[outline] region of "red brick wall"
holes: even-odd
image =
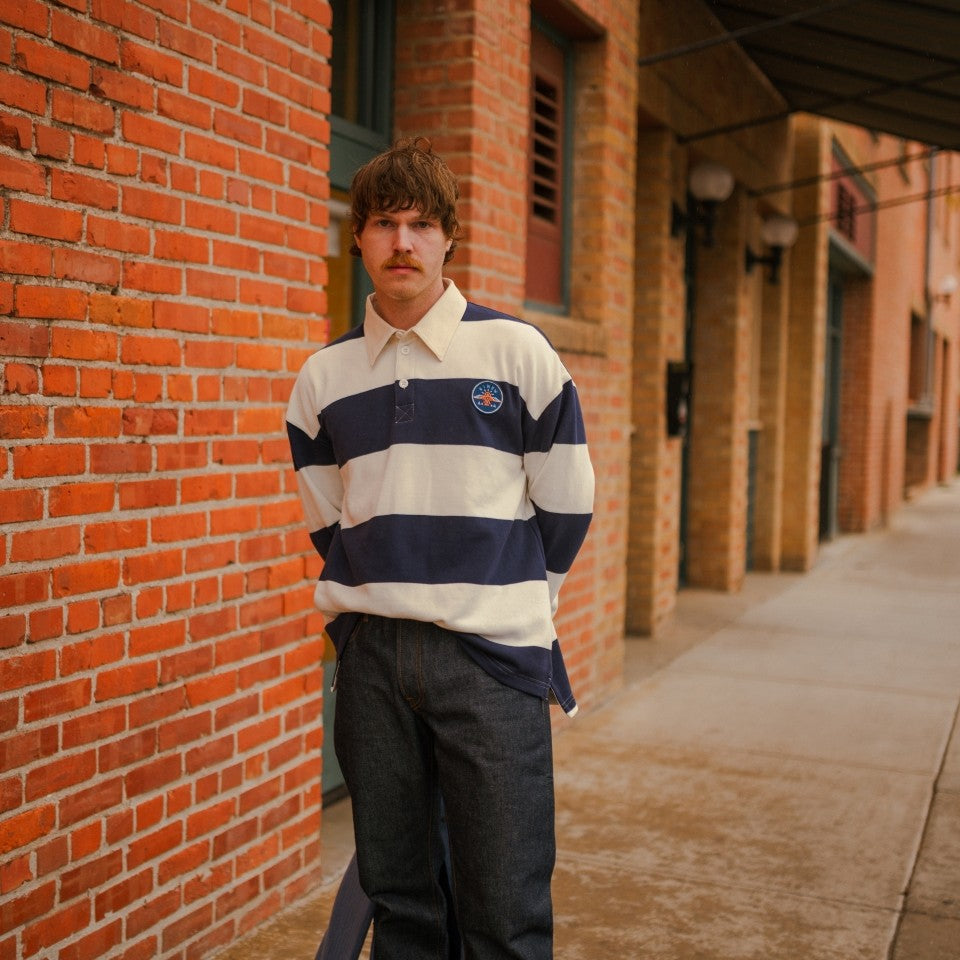
[[[310,348],[324,340],[323,266],[327,152],[329,9],[325,2],[69,0],[61,4],[21,0],[0,5],[0,428],[0,902],[0,957],[195,957],[224,944],[296,897],[311,882],[319,851],[320,642],[306,576],[314,572],[288,470],[281,415],[293,374]]]

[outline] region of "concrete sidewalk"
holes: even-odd
[[[573,722],[557,721],[556,751],[558,862],[555,878],[556,957],[565,960],[960,960],[960,732],[955,733],[960,697],[960,483],[904,506],[886,531],[842,538],[824,549],[816,569],[805,575],[751,575],[738,596],[691,590],[681,592],[676,616],[655,640],[630,639],[625,689],[610,702]],[[220,960],[310,960],[326,921],[334,884],[280,919],[264,932],[222,954]],[[327,870],[349,856],[349,823],[333,808],[324,829]]]

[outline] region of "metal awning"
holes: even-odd
[[[943,148],[960,150],[960,0],[708,0],[708,5],[727,33],[713,42],[737,42],[786,101],[790,112],[805,111]],[[726,128],[732,130],[774,118],[757,117]],[[693,139],[723,131],[705,131],[688,139]]]

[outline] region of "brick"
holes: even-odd
[[[170,196],[160,191],[150,190],[132,186],[124,186],[122,193],[122,212],[127,215],[165,223],[180,224],[182,216],[182,201],[178,198]]]
[[[15,59],[16,65],[25,71],[84,91],[88,87],[90,79],[90,65],[83,58],[54,47],[21,36],[18,41]]]
[[[22,935],[24,955],[30,956],[54,945],[88,926],[91,914],[90,903],[86,900],[82,900],[55,912],[24,928]]]
[[[186,131],[184,135],[184,154],[187,158],[201,163],[210,164],[226,170],[233,171],[237,169],[237,151],[235,147],[216,139],[199,134]]]
[[[27,638],[27,619],[22,613],[11,616],[0,616],[0,648],[10,648],[20,646]]]
[[[111,332],[55,326],[52,331],[51,355],[59,358],[75,360],[86,360],[115,361],[117,357],[118,336]]]
[[[162,266],[152,261],[140,262],[124,262],[123,273],[124,288],[158,294],[178,294],[182,292],[183,283],[182,278],[182,270],[177,267],[170,267]]]
[[[152,508],[175,505],[177,501],[176,481],[172,479],[158,480],[134,481],[120,484],[120,505],[122,509],[129,509]]]
[[[237,219],[236,214],[215,204],[210,204],[187,200],[184,207],[184,224],[189,227],[200,230],[206,230],[231,236],[235,234],[237,229]]]
[[[160,116],[167,117],[178,122],[206,130],[210,130],[212,123],[212,110],[209,104],[196,98],[185,96],[174,91],[160,88],[157,95],[157,111]]]
[[[154,889],[152,870],[147,869],[126,877],[119,882],[97,893],[94,899],[94,911],[96,919],[99,922],[109,915],[123,910],[131,904],[148,896]]]
[[[35,128],[35,135],[36,145],[35,152],[36,156],[65,161],[69,159],[72,139],[68,130],[37,124]]]
[[[73,137],[73,156],[75,165],[103,170],[105,166],[106,158],[106,150],[104,142],[100,138],[87,135],[76,131]]]
[[[129,766],[155,756],[157,752],[157,742],[155,730],[150,729],[138,731],[129,736],[101,745],[98,751],[98,766],[101,772],[116,770],[123,767]],[[142,829],[142,824],[138,824],[138,829]]]
[[[45,560],[72,555],[79,551],[80,541],[80,524],[66,526],[52,527],[30,530],[13,534],[10,558],[13,562]]]
[[[67,605],[67,633],[74,634],[88,632],[100,627],[100,606],[97,600],[79,600]]]
[[[87,214],[87,241],[90,245],[107,248],[128,253],[147,254],[150,248],[150,228],[99,217],[93,214]],[[91,317],[92,322],[120,322],[117,320],[111,321],[95,320]],[[151,325],[147,323],[134,325]]]
[[[69,444],[39,444],[26,447],[18,447],[14,449],[14,477],[18,479],[41,477],[61,477],[85,473],[86,464],[86,451],[81,445]]]
[[[156,31],[156,16],[149,11],[131,5],[123,0],[92,0],[91,9],[91,17],[119,28],[124,32],[128,32],[147,39],[153,39]]]
[[[125,39],[121,44],[121,65],[124,71],[130,71],[143,74],[153,79],[177,88],[181,87],[183,82],[183,67],[180,58],[162,52],[151,46],[147,46]]]
[[[5,898],[0,903],[0,930],[11,931],[49,913],[55,904],[56,885],[53,880],[17,898]],[[4,848],[6,842],[14,839],[13,835],[7,832],[5,823],[4,830],[0,830],[0,852],[7,852]],[[47,806],[44,811],[53,809]]]
[[[24,323],[20,321],[0,321],[0,353],[6,357],[28,356],[35,357],[46,357],[49,350],[49,329],[46,325]]]
[[[147,520],[119,520],[113,519],[106,522],[86,524],[83,534],[84,551],[88,554],[97,553],[124,552],[146,546],[147,540]]]
[[[99,254],[89,253],[79,249],[59,247],[53,251],[53,275],[58,278],[75,280],[112,287],[117,286],[121,273],[120,261],[116,258]]]
[[[54,10],[52,14],[51,35],[54,41],[102,61],[113,63],[119,63],[119,44],[116,35],[89,21],[72,16],[61,10]]]
[[[55,89],[52,93],[52,115],[53,119],[72,126],[78,126],[98,133],[112,134],[114,130],[115,114],[113,107],[92,98],[79,95],[67,90]]]
[[[150,792],[154,792],[181,777],[182,773],[182,760],[180,754],[175,754],[159,758],[128,773],[125,779],[126,792],[128,797],[135,797]],[[157,850],[147,845],[146,850],[150,851],[153,856],[159,855],[164,850]],[[178,821],[173,826],[182,832],[182,825]]]
[[[154,255],[160,258],[198,263],[208,263],[210,259],[210,242],[206,238],[180,232],[172,232],[157,229],[155,233]]]
[[[153,303],[149,300],[124,296],[116,296],[111,294],[93,293],[89,299],[89,321],[94,324],[107,324],[116,326],[147,328],[153,326]],[[145,239],[149,238],[149,232],[143,229]],[[110,222],[102,221],[105,225]]]
[[[69,320],[84,320],[87,312],[87,296],[84,291],[56,286],[33,286],[24,284],[17,288],[14,312],[18,316],[34,319]]]
[[[152,662],[141,662],[126,665],[109,670],[101,671],[96,678],[95,701],[100,702],[119,697],[124,697],[150,690],[156,686],[158,666]]]
[[[0,103],[37,115],[44,116],[46,108],[46,86],[43,82],[35,80],[25,76],[0,70]]]
[[[54,597],[74,596],[78,594],[89,593],[115,588],[119,585],[119,562],[115,560],[94,560],[55,568],[53,572],[53,593]]]
[[[180,151],[180,142],[181,132],[178,126],[157,120],[142,114],[125,111],[121,114],[121,130],[126,141],[144,146],[170,154],[178,155]]]
[[[59,960],[93,960],[110,954],[113,949],[123,942],[123,926],[122,921],[118,920],[104,927],[100,927],[85,937],[62,948],[59,954]]]
[[[121,734],[126,728],[126,710],[123,705],[112,708],[100,708],[94,713],[66,720],[63,724],[63,748],[67,749],[100,741]],[[92,657],[86,658],[92,662]],[[93,641],[86,641],[87,645]]]
[[[49,491],[49,513],[51,517],[70,516],[111,511],[114,507],[115,497],[115,488],[113,483],[98,482],[94,483],[84,483],[62,484]]]
[[[128,334],[124,336],[121,348],[121,359],[124,364],[144,364],[158,366],[179,366],[182,361],[180,345],[177,340],[165,337],[151,337]]]
[[[183,621],[172,622],[166,619],[163,623],[134,628],[130,632],[130,656],[143,656],[183,646],[186,640],[185,625]]]
[[[3,682],[2,689],[8,691],[43,683],[53,679],[56,674],[56,657],[52,650],[45,650],[16,656],[6,655],[0,663],[0,678]]]
[[[16,4],[4,4],[0,9],[0,21],[29,31],[39,36],[47,36],[49,17],[49,8],[39,0],[24,0]]]
[[[53,199],[79,204],[86,208],[92,206],[102,210],[118,210],[120,191],[116,184],[107,180],[72,171],[53,169],[51,176],[51,195]]]
[[[0,240],[0,269],[9,274],[21,274],[39,276],[45,276],[51,274],[52,264],[52,251],[48,248],[35,244],[19,241]],[[0,337],[4,336],[1,324],[0,326]]]
[[[169,20],[159,20],[158,25],[158,40],[160,45],[177,51],[190,59],[196,60],[209,64],[213,63],[213,40],[201,31],[185,28]]]
[[[113,407],[92,407],[77,406],[54,409],[54,436],[67,438],[80,437],[92,438],[115,437],[120,436],[121,420],[121,409]]]
[[[41,407],[17,405],[19,406],[0,406],[0,439],[15,440],[33,439],[45,436],[47,431],[46,420],[46,409]]]
[[[183,554],[181,549],[171,549],[138,556],[129,556],[124,560],[123,571],[124,584],[129,585],[179,577],[183,575]]]
[[[0,143],[16,150],[30,150],[33,142],[33,125],[29,117],[23,117],[4,114],[0,114]]]
[[[38,642],[45,639],[50,639],[60,636],[63,630],[63,609],[58,606],[50,609],[34,611],[29,615],[29,625],[31,642]]]
[[[76,786],[93,778],[96,773],[96,755],[92,750],[81,754],[59,758],[41,767],[32,769],[27,773],[25,781],[25,795],[28,802]]]
[[[188,87],[190,92],[204,99],[218,102],[230,107],[236,107],[240,101],[240,89],[239,85],[219,74],[191,65],[189,69]],[[219,46],[218,51],[219,63],[223,64],[224,56],[224,48]],[[255,75],[259,66],[256,62],[252,60],[253,65],[248,72]]]
[[[41,691],[29,693],[24,697],[24,720],[29,723],[81,709],[91,702],[91,682],[88,677],[46,687]]]
[[[120,71],[94,65],[90,92],[100,98],[110,100],[147,111],[153,109],[154,97],[154,90],[153,86],[128,72]],[[129,4],[124,4],[128,9],[132,9]]]
[[[195,910],[165,927],[162,936],[161,944],[164,952],[170,951],[185,941],[210,928],[213,918],[211,904],[207,903],[199,906]]]
[[[10,200],[10,229],[16,232],[60,240],[75,242],[81,238],[83,227],[83,220],[81,212],[60,207],[45,206],[15,199]]]
[[[8,190],[17,190],[35,194],[41,194],[45,192],[46,184],[46,172],[43,166],[34,162],[19,159],[5,155],[0,155],[0,181]]]

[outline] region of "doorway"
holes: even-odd
[[[824,396],[823,405],[820,478],[819,526],[819,537],[821,541],[833,539],[839,531],[838,508],[839,503],[840,445],[840,399],[842,373],[843,297],[843,285],[841,276],[838,271],[831,269],[829,273],[825,343]]]

